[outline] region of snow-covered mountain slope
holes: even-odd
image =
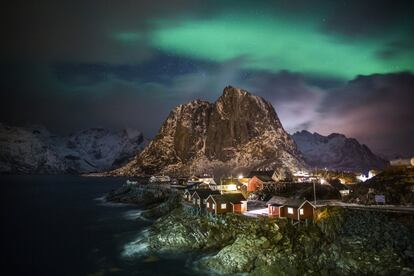
[[[366,145],[362,145],[355,139],[347,137],[341,134],[334,133],[327,136],[324,136],[317,133],[311,133],[305,130],[294,133],[292,136],[303,156],[305,160],[310,166],[320,168],[326,168],[335,170],[339,170],[361,172],[365,172],[371,169],[377,169],[382,168],[388,164],[388,162],[374,154]]]
[[[171,111],[154,140],[139,154],[135,160],[114,172],[115,174],[126,175],[154,174],[163,173],[177,175],[208,172],[217,174],[242,172],[254,169],[273,169],[282,167],[294,171],[304,167],[304,163],[299,154],[294,142],[283,128],[272,105],[261,98],[241,89],[230,87],[224,89],[222,96],[214,103],[197,100],[178,106]]]
[[[51,134],[48,130],[40,126],[18,127],[12,127],[0,124],[0,173],[19,174],[48,174],[77,173],[98,172],[113,169],[124,164],[139,152],[144,146],[144,139],[142,134],[135,130],[110,131],[102,128],[92,128],[67,136],[59,136]]]

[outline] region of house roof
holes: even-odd
[[[215,202],[223,202],[237,204],[237,203],[241,203],[241,201],[246,201],[245,197],[240,193],[228,193],[230,194],[225,194],[211,195],[211,196]]]
[[[295,207],[297,208],[301,206],[304,201],[304,200],[297,199],[291,198],[289,198],[285,203],[284,205],[283,203],[284,206]]]
[[[261,181],[266,182],[273,181],[272,177],[273,175],[273,171],[253,171],[249,173],[248,178],[258,177]]]
[[[202,185],[206,185],[202,182],[188,182],[187,184],[187,188],[191,189],[198,186]]]
[[[314,204],[313,204],[307,200],[297,199],[289,199],[283,206],[299,208],[301,207],[307,202],[315,208],[316,208]]]
[[[214,191],[210,189],[196,189],[198,190],[194,190],[193,194],[192,192],[193,197],[196,192],[197,194],[201,199],[205,199],[209,197],[209,195],[213,195],[220,194],[220,192],[215,190]]]
[[[269,204],[272,205],[284,205],[289,199],[289,198],[278,196],[274,196],[267,202],[268,206]]]

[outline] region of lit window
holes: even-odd
[[[197,199],[197,204],[200,204],[200,199]]]
[[[289,206],[288,210],[288,214],[293,214],[293,208],[290,208]]]
[[[208,201],[207,203],[207,207],[209,208],[210,207],[210,203]]]
[[[226,203],[222,203],[221,205],[221,209],[226,209],[227,208],[227,204]]]
[[[215,209],[215,203],[213,203],[212,206],[213,209]]]
[[[300,210],[300,215],[304,215],[304,209],[302,207]]]
[[[193,199],[193,203],[195,204],[196,203],[196,199]]]

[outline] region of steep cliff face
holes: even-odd
[[[292,136],[304,157],[305,161],[312,167],[325,168],[340,170],[360,172],[365,172],[371,169],[380,169],[386,166],[389,162],[375,155],[366,145],[362,145],[355,139],[347,137],[341,134],[336,134],[336,133],[325,136],[315,133],[311,133],[307,131],[303,131],[293,134]]]
[[[253,169],[275,169],[281,167],[296,170],[303,167],[304,165],[294,142],[284,130],[272,105],[261,98],[238,88],[226,87],[223,93],[215,103],[210,103],[198,100],[176,107],[170,114],[162,126],[158,134],[134,161],[114,173],[126,175],[166,173],[175,175],[208,172],[213,173],[228,172],[241,172]]]
[[[0,173],[15,174],[51,174],[80,173],[97,172],[116,168],[126,163],[140,151],[143,147],[145,142],[142,134],[135,130],[112,131],[101,128],[93,128],[81,131],[68,136],[58,136],[51,133],[43,127],[39,126],[17,127],[13,127],[0,124]]]

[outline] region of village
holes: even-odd
[[[294,224],[299,222],[308,223],[316,220],[325,206],[336,206],[355,209],[366,208],[370,210],[378,209],[392,211],[413,211],[412,205],[408,206],[387,205],[387,197],[369,186],[361,203],[359,197],[352,203],[348,200],[354,191],[354,187],[364,187],[364,183],[382,172],[378,170],[370,170],[366,175],[347,172],[337,172],[324,170],[300,171],[290,174],[281,174],[276,171],[252,171],[247,175],[240,174],[236,176],[222,177],[217,182],[212,174],[206,174],[194,175],[188,178],[179,178],[173,179],[167,175],[150,176],[149,183],[167,186],[171,189],[182,191],[182,205],[186,208],[201,214],[216,215],[231,213],[252,217],[265,217],[287,219]],[[399,161],[390,162],[389,170],[405,168],[412,171],[414,167],[414,162]],[[414,194],[414,185],[406,186],[408,194]],[[133,185],[138,182],[128,180],[127,185]],[[365,205],[366,199],[370,199],[371,205]]]

